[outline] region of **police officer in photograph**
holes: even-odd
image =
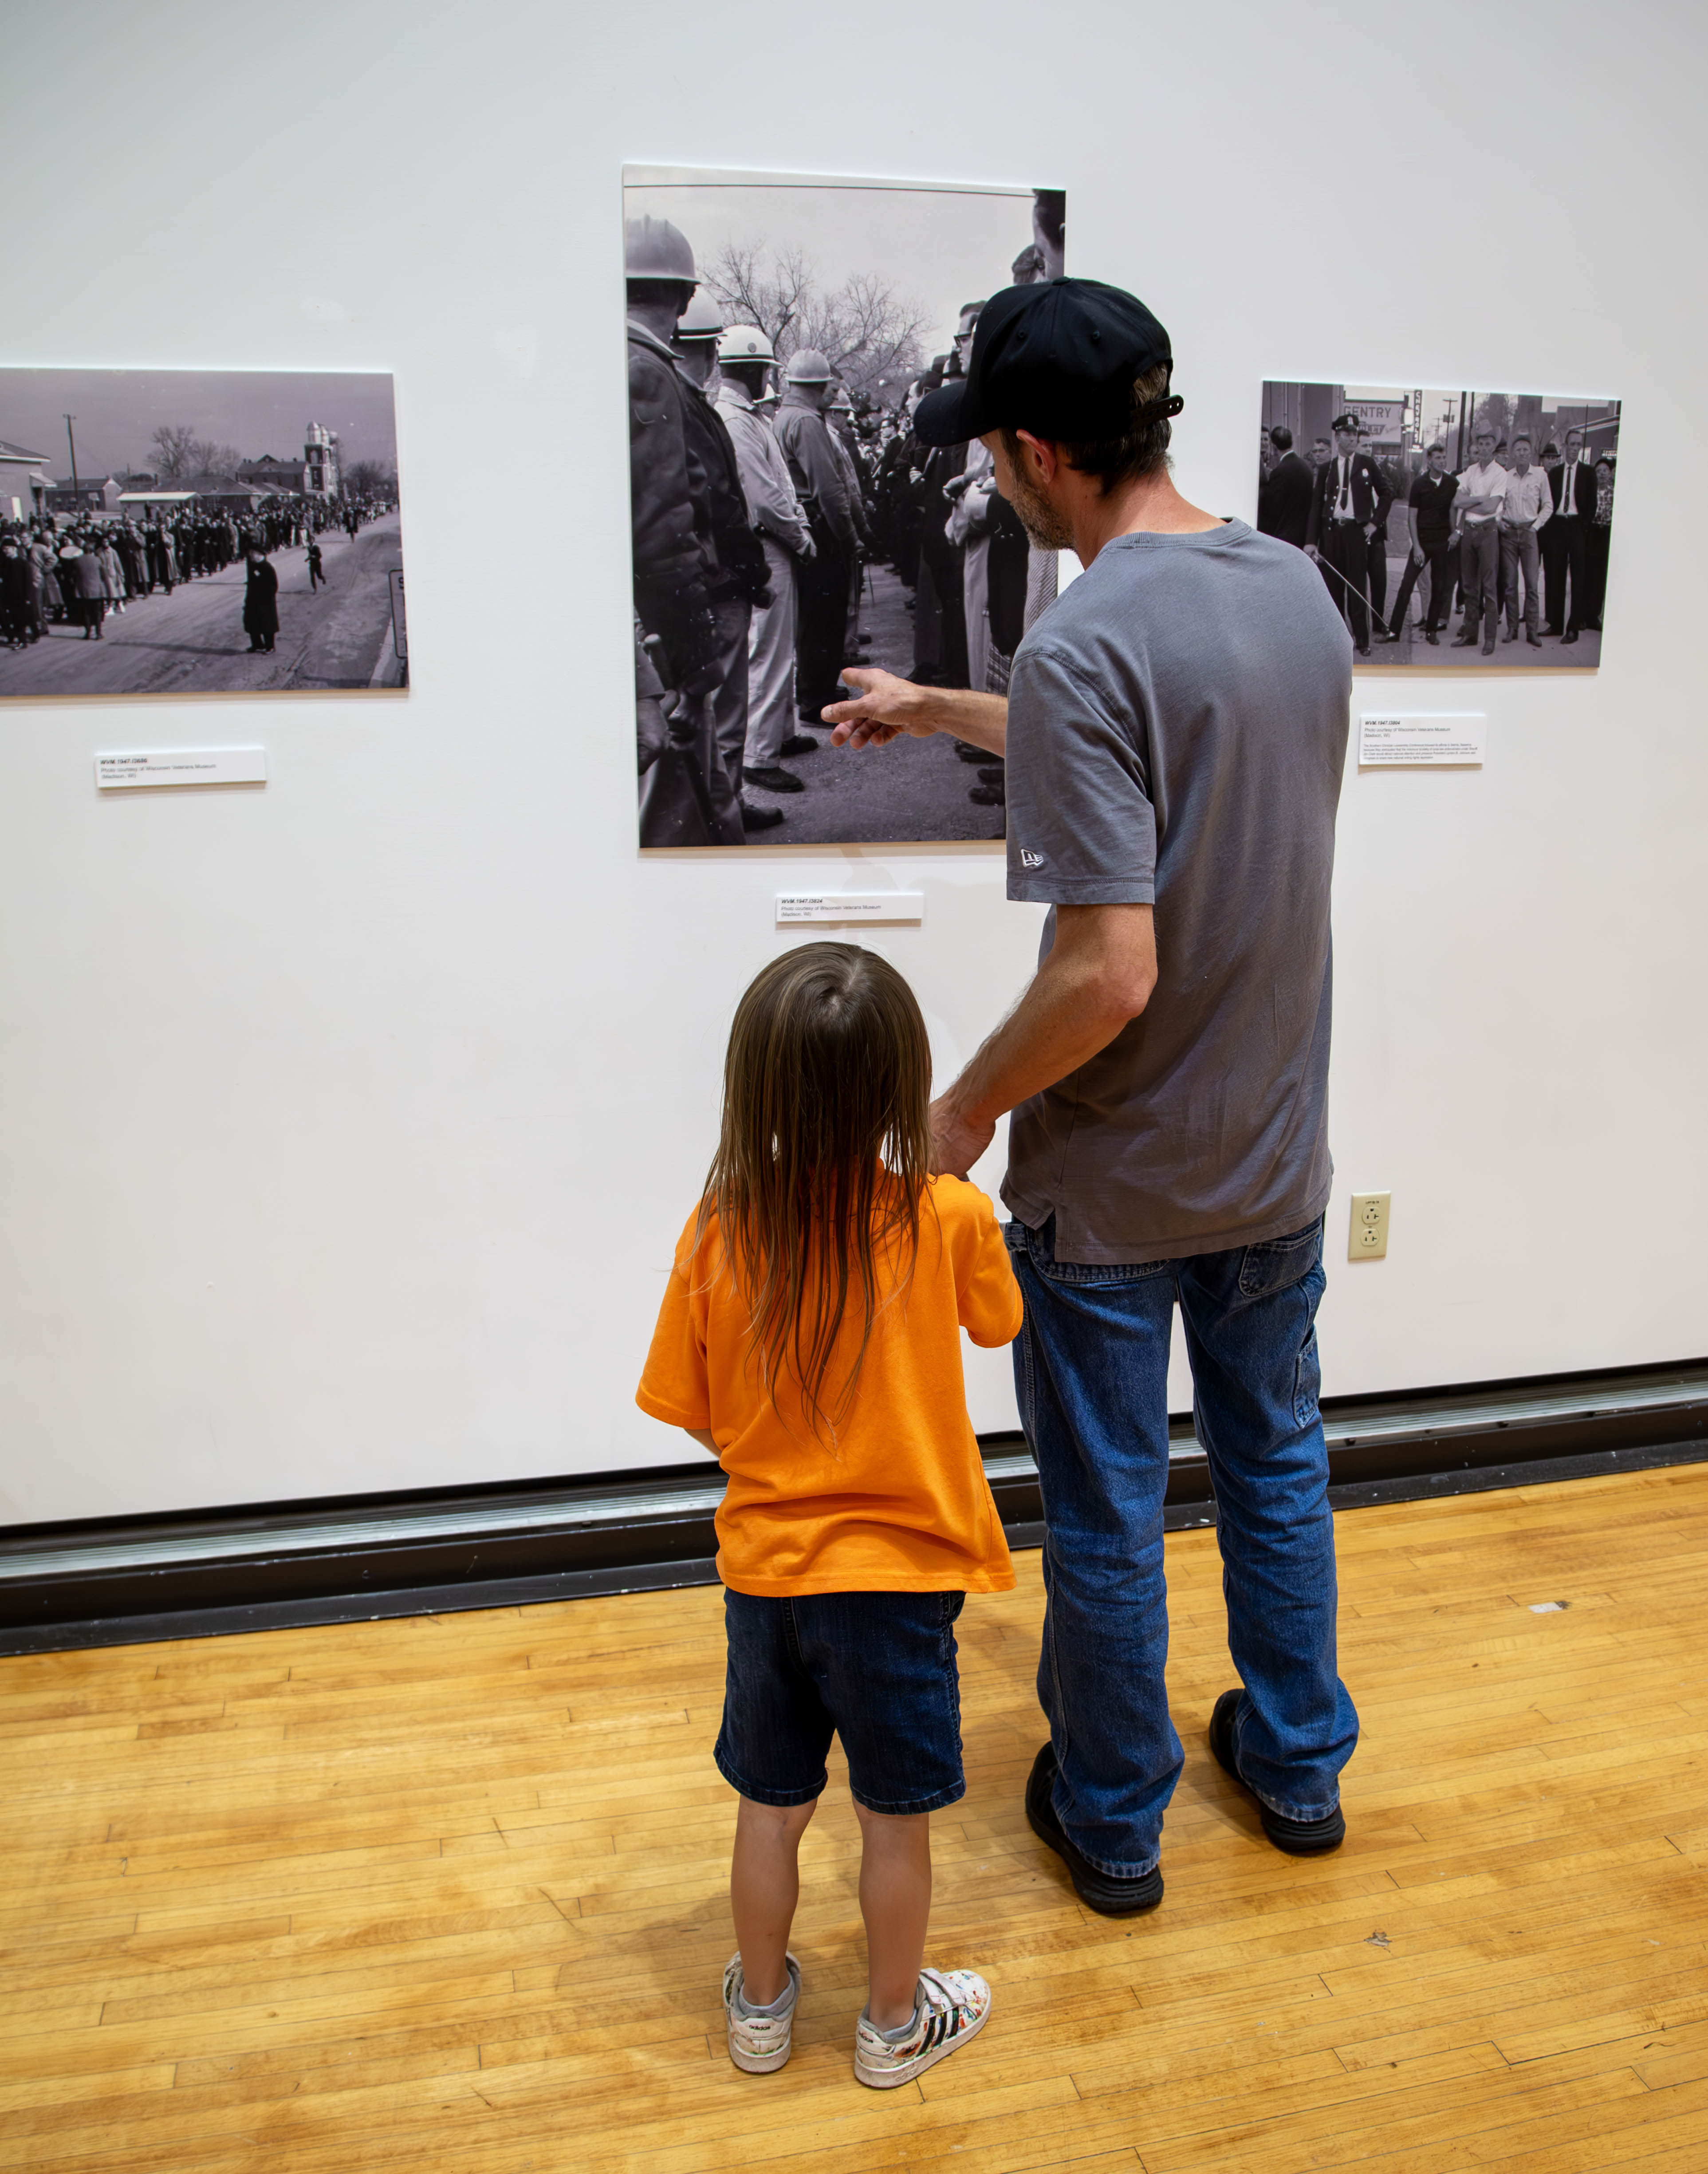
[[[776,357],[770,338],[757,326],[728,327],[718,342],[717,408],[734,446],[749,518],[765,556],[770,602],[754,608],[749,638],[748,728],[743,761],[744,781],[774,793],[794,793],[804,789],[802,779],[782,766],[783,759],[815,752],[819,742],[797,728],[793,694],[797,565],[813,559],[815,545],[770,420],[759,407]]]
[[[1355,416],[1347,412],[1333,420],[1336,453],[1318,469],[1307,526],[1305,548],[1322,569],[1326,585],[1349,623],[1358,654],[1369,656],[1371,640],[1368,589],[1371,542],[1384,532],[1393,494],[1377,462],[1359,449],[1359,425]],[[1392,638],[1384,626],[1379,633],[1384,642]]]
[[[687,419],[692,392],[670,343],[698,284],[694,257],[687,239],[669,222],[645,216],[628,220],[625,233],[630,394],[634,598],[640,630],[672,706],[691,721],[683,749],[705,836],[684,830],[679,810],[651,809],[663,778],[681,776],[683,764],[651,765],[642,785],[641,843],[741,844],[745,837],[736,787],[727,776],[717,745],[711,692],[716,684],[720,638],[711,592],[722,581],[705,468],[689,441]]]
[[[716,408],[717,345],[725,328],[722,311],[702,289],[679,318],[672,343],[691,390],[684,416],[689,446],[705,472],[710,517],[719,572],[710,590],[716,637],[714,682],[710,693],[715,733],[726,776],[737,793],[744,834],[774,826],[783,819],[781,809],[749,802],[741,790],[749,717],[749,645],[753,609],[771,602],[765,553],[751,522],[738,457],[727,424]]]
[[[796,701],[802,721],[817,722],[824,706],[839,699],[838,684],[845,656],[851,572],[860,545],[843,464],[833,446],[824,413],[833,395],[834,376],[825,355],[813,349],[797,349],[786,365],[783,395],[776,416],[776,434],[809,524],[815,548],[814,557],[797,567]]]

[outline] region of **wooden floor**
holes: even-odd
[[[1287,2174],[1306,2169],[1699,2174],[1708,2168],[1708,1466],[1343,1515],[1343,1668],[1363,1713],[1364,1739],[1345,1782],[1350,1838],[1332,1859],[1300,1863],[1273,1853],[1204,1749],[1203,1724],[1229,1672],[1213,1534],[1171,1537],[1174,1706],[1189,1762],[1165,1834],[1165,1903],[1131,1928],[1085,1913],[1019,1815],[1019,1791],[1041,1731],[1031,1690],[1040,1602],[1036,1555],[1021,1557],[1018,1593],[969,1602],[960,1630],[970,1794],[937,1830],[936,1960],[984,1970],[996,2004],[983,2037],[912,2086],[880,2096],[851,2080],[851,2030],[862,1993],[854,1825],[839,1777],[808,1837],[797,1944],[806,1973],[792,2065],[769,2079],[737,2074],[724,2051],[717,1978],[732,1944],[723,1890],[733,1801],[709,1761],[721,1696],[720,1595],[710,1590],[1,1662],[0,2166],[179,2174],[349,2174],[372,2168],[475,2174],[912,2167]]]

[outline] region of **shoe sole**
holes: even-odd
[[[982,2030],[992,2010],[988,2005],[982,2014],[951,2038],[916,2057],[909,2062],[894,2069],[871,2070],[863,2065],[857,2052],[853,2069],[857,2080],[868,2087],[880,2090],[894,2088],[910,2081],[937,2063],[961,2049]]]

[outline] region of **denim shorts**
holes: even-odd
[[[868,1810],[895,1816],[944,1809],[965,1795],[954,1623],[965,1601],[965,1593],[853,1592],[786,1598],[751,1596],[726,1588],[727,1678],[723,1721],[713,1756],[723,1777],[744,1797],[759,1804],[786,1808],[814,1800],[827,1785],[826,1755],[833,1734],[840,1737],[848,1764],[851,1793]]]

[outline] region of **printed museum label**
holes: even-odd
[[[776,923],[886,922],[922,923],[924,917],[924,894],[916,891],[889,891],[875,893],[777,894]]]
[[[1481,766],[1484,761],[1486,717],[1483,713],[1363,713],[1359,719],[1359,766]]]
[[[94,758],[97,787],[101,790],[203,785],[265,784],[267,776],[265,749],[261,746],[98,752]]]

